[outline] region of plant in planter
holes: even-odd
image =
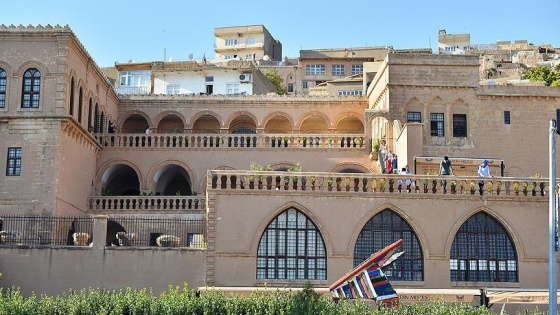
[[[385,190],[385,184],[386,182],[384,178],[382,178],[379,180],[380,190],[380,191],[384,192]]]
[[[284,140],[284,147],[287,147],[289,142],[289,138],[288,137],[284,137],[283,142]]]
[[[311,189],[314,190],[315,190],[315,187],[316,179],[313,175],[311,178]]]
[[[79,246],[88,246],[88,242],[90,237],[89,233],[83,232],[77,232],[72,234],[74,245]]]
[[[501,191],[502,183],[501,181],[497,181],[496,184],[496,191],[497,195],[499,195]]]
[[[371,187],[373,192],[375,192],[377,187],[377,180],[374,178],[371,182]]]
[[[328,147],[332,147],[334,142],[333,138],[328,138],[327,141]]]
[[[349,191],[350,189],[350,178],[347,177],[345,180],[345,187],[346,191]]]
[[[136,234],[134,233],[118,232],[116,235],[118,242],[120,246],[134,246],[135,238],[136,238]]]
[[[303,138],[301,144],[302,142],[303,147],[306,147],[307,143],[307,137],[305,137]]]
[[[331,179],[330,177],[327,182],[328,187],[328,191],[332,191],[333,181],[332,177]]]
[[[531,182],[530,184],[533,197],[534,196],[536,196],[536,191],[537,183],[535,182]]]
[[[378,153],[380,148],[380,140],[378,139],[374,139],[372,142],[372,150],[374,154]]]
[[[424,193],[427,193],[428,191],[428,185],[429,181],[426,177],[424,180],[423,178],[423,183]]]
[[[437,181],[436,179],[432,179],[432,192],[435,193],[437,192]]]
[[[544,193],[545,185],[546,185],[545,182],[540,182],[539,184],[540,192],[541,196],[543,196],[546,194]]]
[[[179,247],[180,241],[182,240],[178,237],[173,235],[160,235],[156,240],[157,245],[160,247]]]
[[[450,182],[451,192],[452,194],[456,194],[457,181],[453,180],[451,181]]]
[[[542,196],[544,196],[544,192],[545,184],[544,182],[540,182],[538,185],[540,189],[541,195]],[[538,183],[534,182],[531,184],[532,190],[532,195],[535,196],[536,194],[536,190],[537,184]],[[542,175],[538,173],[536,173],[536,174],[532,176],[532,178],[539,179],[543,178],[542,177]]]
[[[362,187],[363,192],[367,192],[367,178],[363,178],[362,181],[362,186],[363,188]]]
[[[488,181],[487,184],[487,188],[488,194],[493,194],[493,185],[492,181]]]
[[[469,185],[471,195],[474,195],[475,191],[475,182],[473,181],[471,181]]]
[[[513,186],[514,195],[519,195],[519,183],[517,182],[515,182],[514,181]]]

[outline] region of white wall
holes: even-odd
[[[180,84],[180,94],[193,94],[206,93],[206,87],[207,83],[204,79],[208,76],[213,76],[215,80],[211,83],[213,86],[213,94],[227,94],[227,83],[239,83],[239,93],[244,93],[248,95],[253,94],[253,85],[251,82],[247,83],[241,83],[239,79],[240,71],[228,69],[226,70],[200,71],[183,71],[179,73],[172,72],[166,73],[159,73],[155,74],[154,83],[154,94],[167,94],[167,84]]]

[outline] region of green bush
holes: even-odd
[[[404,304],[397,308],[376,307],[371,301],[342,299],[335,303],[330,297],[315,292],[308,282],[304,290],[297,293],[276,291],[271,293],[256,292],[247,297],[240,295],[227,296],[223,293],[211,290],[203,292],[199,296],[185,284],[182,288],[170,286],[168,290],[158,296],[145,289],[139,290],[113,291],[93,289],[82,290],[78,292],[71,290],[57,297],[42,296],[38,297],[34,294],[29,297],[23,297],[17,287],[0,291],[0,315],[52,315],[80,315],[93,314],[120,315],[124,314],[133,315],[151,314],[155,315],[186,314],[200,315],[221,314],[229,315],[240,314],[265,315],[305,315],[309,314],[326,315],[353,315],[372,314],[376,315],[441,314],[467,315],[476,314],[491,314],[486,308],[475,308],[460,304],[447,304],[441,301],[428,303]],[[538,311],[524,313],[527,314],[545,314]]]

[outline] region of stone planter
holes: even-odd
[[[0,231],[0,244],[10,245],[14,244],[18,244],[20,235],[21,234],[17,231]]]
[[[84,232],[78,232],[73,234],[73,239],[74,245],[79,246],[88,246],[88,243],[90,236],[88,233]]]
[[[160,235],[156,240],[157,245],[160,247],[179,247],[180,241],[182,240],[178,237],[173,235]]]
[[[134,246],[135,238],[136,238],[136,234],[134,233],[118,232],[116,235],[118,242],[120,246]]]

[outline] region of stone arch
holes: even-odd
[[[450,259],[450,254],[452,245],[456,235],[461,226],[470,218],[480,212],[485,212],[502,225],[511,238],[514,245],[517,253],[517,257],[518,261],[525,257],[524,250],[522,244],[521,239],[512,226],[496,211],[486,206],[478,206],[466,212],[458,219],[456,221],[454,225],[451,229],[446,243],[445,250],[446,259]]]
[[[260,126],[257,117],[252,113],[248,111],[237,111],[239,112],[232,113],[226,122],[225,126],[228,128],[228,133],[233,133],[237,128],[245,127],[254,128],[255,132],[258,127]]]
[[[144,112],[139,110],[133,110],[128,112],[123,113],[118,119],[117,125],[119,129],[118,130],[123,133],[144,133],[147,125],[152,126],[153,125],[151,121],[149,116]]]
[[[316,111],[312,111],[314,112],[309,112],[303,115],[299,120],[296,125],[296,129],[299,129],[301,133],[315,133],[319,134],[330,133],[330,129],[332,128],[332,124],[329,118],[326,114]]]
[[[335,173],[372,173],[373,171],[366,166],[363,165],[358,163],[352,162],[344,162],[338,164],[331,168],[328,172]],[[354,170],[354,172],[343,172],[346,170]]]
[[[424,105],[417,97],[412,97],[406,102],[405,103],[403,107],[403,112],[401,116],[401,118],[403,122],[407,122],[408,121],[407,117],[407,113],[410,112],[420,112],[421,116],[420,123],[424,123],[424,122],[426,118],[426,113]]]
[[[188,123],[188,127],[189,125],[193,132],[204,133],[209,133],[207,132],[199,132],[195,130],[205,130],[203,126],[197,127],[199,120],[205,118],[203,117],[211,118],[215,119],[218,123],[217,129],[216,133],[219,133],[220,129],[224,126],[224,122],[221,116],[218,114],[212,111],[204,110],[206,111],[200,111],[193,115]],[[211,130],[214,131],[214,126],[212,126]]]
[[[427,103],[427,110],[429,111],[442,109],[445,112],[446,105],[442,98],[439,97],[439,96],[435,96],[428,102]]]
[[[6,71],[8,79],[9,78],[14,75],[14,72],[13,67],[9,64],[4,61],[1,61],[0,59],[0,68],[4,69]]]
[[[175,130],[180,133],[183,133],[185,129],[185,120],[184,116],[180,113],[176,111],[164,111],[157,116],[154,120],[154,126],[150,125],[152,127],[157,126],[156,132],[163,133],[167,133],[172,132]]]
[[[263,234],[271,221],[284,211],[288,209],[293,208],[297,209],[311,219],[318,229],[323,238],[328,258],[333,252],[333,246],[332,241],[327,229],[324,224],[310,209],[303,205],[295,201],[291,201],[284,204],[269,212],[261,221],[259,225],[253,238],[253,242],[251,246],[251,251],[256,257],[259,244]]]
[[[353,265],[355,266],[364,259],[368,257],[371,253],[367,252],[367,255],[362,254],[356,257],[356,250],[363,231],[364,233],[362,240],[361,246],[372,246],[371,250],[376,251],[380,250],[401,238],[405,241],[405,252],[401,261],[407,260],[411,263],[408,268],[406,264],[401,264],[399,269],[399,262],[391,269],[396,273],[388,276],[395,277],[394,280],[407,281],[423,281],[425,278],[425,269],[426,265],[425,260],[426,254],[426,247],[425,236],[420,233],[421,229],[413,222],[406,212],[391,204],[384,204],[374,210],[362,218],[354,231],[348,248],[352,248]],[[368,224],[375,224],[373,220],[376,216],[385,214],[393,217],[393,215],[399,218],[402,226],[409,226],[404,229],[397,228],[390,233],[389,240],[382,244],[381,248],[376,248],[373,239],[373,234],[368,235],[365,231],[375,232],[370,225],[368,230]],[[415,270],[413,266],[416,262],[422,265],[420,274],[411,273]],[[368,238],[372,239],[370,243],[366,241]],[[391,227],[393,227],[395,222],[392,222]],[[395,232],[400,233],[400,235],[395,235]],[[409,247],[408,251],[406,247]]]
[[[365,134],[365,123],[364,116],[353,112],[346,112],[338,115],[334,120],[335,127],[336,129],[336,133],[349,134]]]
[[[21,78],[25,72],[26,71],[31,68],[35,68],[39,70],[40,71],[42,80],[41,81],[41,91],[43,91],[43,80],[49,72],[48,67],[44,64],[40,62],[36,61],[27,61],[22,64],[17,70],[15,74],[17,76]]]
[[[188,178],[184,178],[188,185],[188,189],[183,190],[179,189],[182,195],[191,195],[196,191],[193,184],[197,182],[195,173],[189,165],[179,160],[172,159],[159,162],[152,166],[148,172],[147,175],[144,187],[152,192],[161,194],[162,195],[170,195],[164,192],[169,189],[169,184],[171,183],[178,184],[184,182],[179,178],[173,177],[169,177],[174,171],[179,175],[188,176]]]
[[[276,111],[271,113],[270,113],[264,117],[262,124],[265,133],[292,133],[294,126],[294,121],[292,117],[288,114],[284,112]]]
[[[96,183],[95,190],[100,194],[102,188],[107,186],[107,185],[111,180],[113,176],[118,175],[119,169],[121,166],[125,166],[131,169],[135,173],[138,183],[138,194],[140,191],[142,186],[143,178],[144,178],[141,170],[139,166],[132,161],[128,160],[113,159],[106,162],[100,167],[96,175]],[[123,173],[123,168],[119,170]]]

